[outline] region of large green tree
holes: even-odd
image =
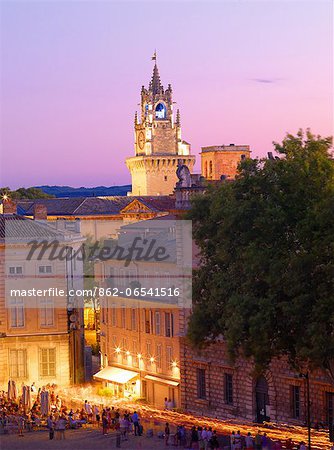
[[[190,319],[188,335],[193,344],[199,348],[223,335],[232,358],[241,355],[252,358],[258,369],[265,369],[273,357],[286,355],[295,367],[322,367],[330,370],[334,359],[334,167],[330,153],[332,139],[315,136],[308,130],[305,134],[300,130],[297,136],[287,135],[282,144],[274,144],[280,158],[263,160],[248,160],[240,164],[239,174],[234,182],[224,182],[218,187],[208,188],[204,195],[195,197],[189,216],[192,220],[194,237],[201,251],[202,260],[200,270],[195,271],[193,285],[193,312]]]

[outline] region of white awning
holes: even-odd
[[[124,384],[131,380],[139,375],[137,372],[127,370],[115,367],[108,366],[103,369],[94,375],[93,376],[94,379],[107,381],[114,382],[120,384]]]
[[[172,386],[178,386],[179,384],[180,383],[175,381],[164,379],[162,378],[149,375],[146,375],[144,378],[147,380],[155,381],[160,383],[165,384]]]

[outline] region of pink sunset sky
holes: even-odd
[[[13,188],[45,184],[54,185],[86,186],[128,184],[130,177],[124,162],[126,157],[133,155],[133,127],[134,113],[140,100],[141,85],[147,85],[151,77],[153,65],[151,57],[156,47],[158,55],[158,65],[163,85],[172,84],[175,102],[180,109],[183,136],[192,146],[192,153],[197,156],[196,171],[200,170],[199,150],[202,146],[226,144],[250,144],[254,156],[262,156],[273,149],[272,140],[281,141],[287,131],[294,133],[300,128],[310,127],[315,134],[333,135],[332,36],[332,1],[175,1],[163,2],[157,1],[72,1],[37,2],[1,1],[1,185]]]

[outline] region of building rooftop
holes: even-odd
[[[22,241],[27,241],[31,239],[53,239],[62,240],[67,237],[71,236],[71,234],[64,231],[60,231],[47,225],[47,224],[20,216],[16,214],[0,214],[0,241],[7,240],[17,242]]]
[[[216,145],[203,147],[201,148],[202,152],[225,151],[250,151],[250,146],[248,145],[239,145],[231,144],[227,145],[223,144],[221,145]]]
[[[28,216],[33,216],[34,212],[34,206],[38,204],[46,207],[48,216],[82,216],[119,215],[125,207],[129,205],[133,200],[137,199],[147,207],[154,211],[167,211],[175,209],[175,199],[170,196],[158,196],[154,197],[148,196],[129,197],[123,196],[116,196],[104,198],[98,197],[76,198],[57,198],[47,199],[25,200],[18,200],[17,207],[18,214]]]

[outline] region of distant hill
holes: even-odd
[[[81,188],[75,188],[68,186],[34,186],[41,190],[45,193],[59,198],[70,197],[86,197],[109,196],[126,196],[129,191],[131,191],[131,185],[125,185],[121,186],[113,186],[109,187],[103,186],[99,186],[91,188],[79,187]]]

